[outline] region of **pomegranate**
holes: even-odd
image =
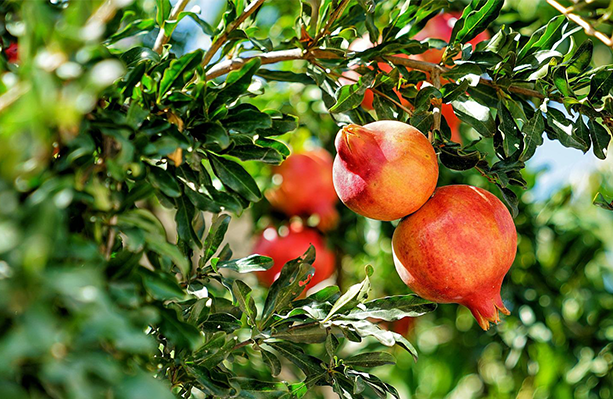
[[[289,216],[309,216],[315,214],[319,216],[319,229],[326,230],[332,228],[337,224],[339,216],[335,206],[338,200],[332,181],[332,170],[333,160],[331,155],[324,149],[319,149],[294,154],[287,158],[280,166],[273,169],[274,173],[280,175],[281,183],[273,189],[266,192],[266,196],[273,207]]]
[[[341,129],[337,135],[335,142],[337,153],[334,163],[333,172],[334,186],[339,197],[348,208],[361,215],[374,219],[389,221],[404,217],[418,210],[428,199],[435,189],[438,177],[438,165],[436,155],[433,148],[425,136],[413,126],[397,121],[378,121],[362,126],[352,124]]]
[[[6,48],[5,52],[7,59],[9,63],[14,63],[18,62],[19,58],[18,53],[18,44],[16,43],[12,43]]]
[[[423,29],[414,36],[414,39],[422,41],[428,38],[440,39],[449,42],[455,22],[461,17],[461,12],[451,12],[439,14],[429,20]],[[440,63],[443,55],[444,49],[430,49],[423,53],[416,56],[417,58],[427,62],[436,63]],[[490,37],[489,32],[485,31],[479,34],[473,39],[468,42],[474,46],[481,41],[488,40]]]
[[[402,280],[416,293],[426,299],[440,303],[459,303],[469,308],[481,327],[487,331],[490,322],[499,322],[498,311],[509,314],[500,297],[501,284],[515,257],[517,244],[517,236],[512,217],[502,202],[488,191],[468,185],[451,185],[438,188],[431,199],[415,213],[402,220],[394,232],[392,243],[395,266]]]
[[[253,251],[258,254],[270,257],[275,261],[273,267],[266,271],[256,272],[258,278],[262,284],[270,286],[279,275],[282,268],[287,262],[301,256],[308,248],[311,244],[315,247],[316,255],[316,259],[313,265],[315,269],[315,273],[306,287],[308,289],[328,278],[334,273],[335,267],[335,257],[332,251],[327,248],[323,237],[316,230],[293,224],[291,224],[286,235],[280,235],[274,227],[269,227],[262,232],[255,245]]]

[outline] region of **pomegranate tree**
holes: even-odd
[[[415,213],[402,220],[394,232],[392,243],[395,266],[402,280],[416,293],[422,297],[438,303],[457,303],[468,307],[482,328],[487,331],[490,322],[498,323],[499,319],[498,311],[509,314],[500,297],[501,284],[516,255],[517,236],[512,217],[502,202],[488,191],[468,185],[451,185],[438,188],[431,199]]]

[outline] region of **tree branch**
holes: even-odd
[[[585,32],[589,35],[597,38],[609,47],[613,47],[613,40],[609,37],[601,32],[597,30],[588,22],[578,15],[572,13],[572,8],[566,8],[560,4],[555,0],[547,0],[548,5],[549,4],[562,14],[568,19],[574,22],[583,28]]]
[[[156,53],[161,54],[164,45],[167,44],[170,39],[170,36],[166,36],[164,29],[160,26],[160,30],[156,39],[155,43],[153,47],[153,51],[158,52]],[[174,7],[171,12],[168,20],[172,21],[177,19],[179,14],[184,10],[187,5],[191,0],[179,0]]]
[[[313,45],[317,45],[318,41],[329,32],[329,30],[333,24],[343,12],[350,0],[343,0],[341,4],[336,8],[330,17],[325,26],[316,36],[313,41]]]
[[[292,49],[290,50],[286,50],[274,51],[266,53],[263,53],[251,56],[229,59],[214,65],[206,74],[206,79],[210,80],[228,73],[234,70],[240,69],[247,62],[255,58],[260,58],[262,65],[275,63],[283,61],[305,59],[308,53],[300,49]]]
[[[263,4],[265,0],[256,0],[248,6],[240,16],[234,21],[229,24],[226,29],[211,45],[209,49],[206,53],[203,59],[202,65],[205,67],[208,65],[212,58],[228,39],[228,35],[241,24]]]

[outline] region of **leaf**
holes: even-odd
[[[551,20],[546,26],[540,28],[534,32],[528,41],[520,51],[517,57],[518,60],[521,60],[530,54],[542,49],[550,49],[555,42],[561,37],[562,27],[566,20],[565,16],[559,15]]]
[[[332,320],[327,323],[333,326],[343,327],[346,329],[350,329],[356,332],[361,337],[372,337],[384,345],[390,347],[395,345],[399,345],[411,354],[416,362],[417,358],[417,352],[410,342],[401,335],[394,332],[383,330],[377,325],[365,320]]]
[[[613,211],[613,202],[611,202],[605,199],[605,198],[602,194],[598,192],[595,197],[593,201],[593,204],[604,209],[611,211]]]
[[[466,152],[459,147],[454,147],[447,145],[440,148],[440,153],[439,157],[442,164],[448,168],[459,171],[469,170],[477,165],[482,158],[481,152],[477,151]]]
[[[177,225],[177,232],[180,240],[185,241],[189,246],[193,246],[194,244],[200,248],[203,247],[199,237],[196,233],[192,224],[195,214],[195,210],[191,202],[190,202],[184,197],[179,197],[176,201],[177,210],[175,216],[175,221]]]
[[[181,189],[178,183],[172,175],[167,171],[160,168],[154,167],[150,167],[147,177],[153,187],[166,195],[170,197],[176,198],[181,196]]]
[[[246,146],[236,146],[230,151],[227,154],[238,158],[243,161],[257,161],[270,164],[278,165],[286,158],[274,148],[269,148],[252,145],[248,145]]]
[[[179,320],[175,311],[169,309],[157,308],[161,316],[160,329],[163,335],[175,346],[180,349],[182,348],[194,350],[201,344],[202,338],[198,329],[191,325]]]
[[[450,43],[465,43],[475,38],[480,33],[484,31],[498,16],[501,9],[504,4],[504,0],[473,0],[470,6],[465,8],[461,18],[458,21],[452,32]]]
[[[216,268],[224,268],[231,269],[240,273],[247,273],[259,271],[265,271],[271,268],[274,264],[273,259],[269,257],[263,256],[256,254],[254,254],[244,258],[227,261],[222,261],[217,263]]]
[[[267,129],[272,127],[272,118],[266,113],[264,113],[255,107],[249,104],[242,104],[229,110],[227,117],[222,120],[223,126],[229,130],[242,133],[255,135],[258,129]]]
[[[435,310],[437,305],[427,300],[421,298],[415,295],[396,295],[377,299],[360,304],[342,317],[348,319],[361,319],[372,318],[381,319],[387,321],[395,321],[407,317],[417,317]]]
[[[568,147],[576,148],[585,152],[590,148],[584,140],[577,136],[576,132],[573,128],[572,122],[560,111],[551,107],[547,107],[547,128],[548,136],[552,139],[557,139],[563,146]]]
[[[299,368],[308,376],[321,374],[326,371],[321,367],[322,361],[310,355],[304,353],[304,351],[299,347],[293,344],[286,342],[267,342],[266,344],[274,349]]]
[[[229,104],[233,102],[246,92],[251,83],[253,76],[260,66],[262,62],[257,58],[253,58],[245,63],[245,64],[241,69],[230,72],[227,77],[223,87],[217,95],[210,107],[211,110],[215,110],[222,105]]]
[[[200,385],[199,389],[209,396],[219,398],[230,398],[231,389],[230,386],[226,386],[221,383],[216,381],[211,378],[210,371],[206,368],[194,364],[190,365],[186,365],[185,368],[189,374],[193,376]]]
[[[370,74],[362,76],[359,80],[359,82],[354,84],[341,86],[336,93],[336,102],[329,110],[330,113],[343,113],[355,109],[362,103],[366,89],[370,86],[373,80],[373,76]]]
[[[210,260],[217,251],[224,238],[226,232],[230,223],[231,217],[226,214],[221,214],[213,218],[209,231],[204,243],[204,252],[200,264],[203,265]]]
[[[543,134],[545,130],[545,122],[540,110],[536,110],[534,115],[522,128],[522,132],[524,136],[524,149],[523,153],[520,157],[520,161],[526,161],[534,155],[537,147],[543,144]]]
[[[147,19],[138,19],[133,21],[128,24],[120,31],[114,34],[107,39],[106,43],[110,45],[115,43],[120,40],[131,36],[144,35],[155,27],[155,21],[151,18]]]
[[[482,105],[474,100],[464,96],[459,96],[457,100],[452,101],[452,104],[454,112],[460,119],[473,127],[478,133],[487,138],[492,137],[496,129],[495,123],[491,115],[488,107]]]
[[[297,73],[289,71],[280,71],[263,69],[259,69],[255,74],[269,81],[294,82],[302,83],[306,85],[314,85],[315,83],[313,79],[306,74],[302,73]]]
[[[255,320],[257,316],[257,309],[254,300],[251,295],[252,289],[246,284],[240,280],[235,280],[232,285],[232,292],[234,299],[238,306],[247,316],[251,326],[255,325]]]
[[[220,206],[211,198],[203,193],[197,192],[185,185],[184,193],[196,208],[201,211],[206,211],[214,213],[219,213],[221,210]]]
[[[592,59],[593,48],[594,48],[593,42],[589,39],[586,39],[581,45],[574,53],[572,57],[567,64],[567,73],[569,78],[577,76],[585,72],[589,65]]]
[[[303,343],[308,344],[325,342],[328,335],[327,331],[317,324],[317,325],[308,324],[304,325],[298,325],[290,327],[288,330],[274,333],[273,338],[287,340],[296,343]]]
[[[368,266],[370,269],[367,268],[367,273],[365,278],[362,282],[351,287],[335,302],[332,308],[326,317],[322,322],[326,322],[332,318],[335,314],[354,307],[366,299],[370,290],[370,280],[369,278],[372,274],[372,267]]]
[[[593,146],[593,151],[596,156],[600,159],[604,160],[607,156],[608,148],[611,138],[609,131],[603,126],[599,123],[592,119],[589,119],[588,123],[589,127],[589,133],[592,140]],[[578,119],[582,119],[581,115]],[[583,120],[579,123],[583,124]]]
[[[186,54],[180,58],[171,62],[169,67],[165,70],[159,85],[158,97],[162,98],[171,88],[176,87],[180,88],[185,84],[187,76],[191,77],[194,73],[195,68],[199,66],[203,57],[203,51],[200,49],[196,50],[196,51]]]
[[[315,271],[311,264],[315,261],[315,249],[311,244],[307,251],[299,258],[290,261],[285,264],[281,270],[279,277],[274,281],[270,288],[265,301],[263,312],[263,328],[272,315],[288,306],[290,303],[304,291],[306,285]]]
[[[164,24],[166,20],[169,16],[171,11],[171,5],[170,0],[156,0],[156,4],[157,8],[156,13],[156,21],[157,25],[161,28]]]
[[[260,351],[262,355],[262,359],[269,368],[273,376],[276,376],[280,374],[282,368],[281,363],[275,354],[266,350],[265,350],[260,347]]]
[[[590,82],[590,91],[588,97],[589,100],[595,103],[601,102],[604,97],[610,94],[611,90],[613,87],[613,71],[605,70],[601,70],[593,76]]]
[[[200,325],[200,329],[204,332],[208,332],[213,333],[221,331],[228,333],[232,333],[237,330],[241,328],[242,324],[236,317],[230,314],[226,313],[213,313],[215,314],[210,314],[206,321]]]
[[[396,360],[394,356],[388,353],[384,352],[371,352],[367,353],[364,353],[353,356],[344,360],[344,364],[351,367],[360,367],[371,368],[383,365],[395,364]]]
[[[249,173],[240,165],[237,163],[228,159],[215,155],[209,152],[208,155],[212,168],[217,176],[225,186],[233,190],[250,202],[255,202],[261,199],[261,193],[256,183]]]
[[[175,276],[160,271],[152,272],[145,268],[139,268],[138,272],[142,279],[145,288],[150,295],[157,300],[164,301],[172,299],[184,299],[186,294],[182,288],[179,285]]]
[[[514,218],[518,215],[519,211],[518,206],[519,204],[519,200],[516,194],[510,189],[497,184],[497,185],[501,192],[503,201],[511,211],[511,213]]]
[[[502,143],[497,143],[500,139],[499,135],[495,135],[494,140],[495,149],[502,149],[501,153],[504,157],[502,158],[509,158],[518,159],[523,149],[523,138],[512,115],[506,106],[501,101],[499,104],[497,117],[499,121],[497,133],[501,135]]]
[[[232,382],[240,387],[239,393],[235,398],[264,399],[286,398],[289,395],[288,390],[288,386],[283,382],[266,382],[259,380],[239,377],[232,379]]]

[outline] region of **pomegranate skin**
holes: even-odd
[[[499,323],[498,311],[509,314],[501,299],[500,292],[503,279],[514,261],[517,245],[517,236],[512,217],[502,202],[488,191],[468,185],[451,185],[438,188],[431,199],[417,212],[401,221],[394,233],[392,241],[394,261],[398,273],[403,281],[416,293],[426,299],[439,303],[459,303],[469,308],[481,327],[487,331],[490,322]]]
[[[254,254],[255,253],[273,258],[274,264],[269,270],[256,272],[258,278],[263,285],[270,286],[279,275],[283,266],[289,261],[302,256],[311,244],[315,247],[316,255],[316,259],[313,265],[315,272],[312,278],[306,286],[307,290],[328,278],[334,273],[335,267],[335,258],[334,253],[327,248],[323,237],[315,230],[298,226],[290,225],[287,236],[280,236],[274,227],[269,227],[261,233],[253,249]]]
[[[337,155],[334,161],[333,172],[334,186],[339,197],[346,206],[355,212],[369,218],[386,221],[398,219],[417,211],[428,199],[435,189],[438,177],[438,164],[436,155],[432,146],[424,135],[414,127],[398,121],[377,121],[364,126],[350,125],[343,128],[338,133],[335,141]]]
[[[333,160],[331,155],[325,150],[320,148],[315,150],[294,154],[287,158],[280,166],[273,169],[273,173],[281,175],[282,181],[276,188],[266,192],[266,196],[273,207],[289,216],[308,216],[316,214],[320,217],[318,228],[324,231],[331,229],[337,224],[339,216],[335,206],[338,200],[332,181],[332,168]]]

